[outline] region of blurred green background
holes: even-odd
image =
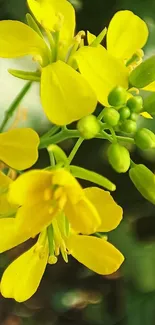
[[[108,277],[99,276],[88,270],[71,258],[68,265],[60,260],[55,266],[48,266],[40,287],[36,294],[27,302],[21,304],[0,297],[0,325],[106,325],[155,325],[155,207],[141,197],[130,181],[128,175],[117,175],[108,164],[106,156],[108,142],[97,140],[84,142],[73,163],[94,170],[108,177],[118,186],[114,198],[124,209],[124,220],[118,228],[109,234],[109,240],[124,253],[126,259],[120,270],[113,275]],[[149,24],[150,35],[146,49],[146,56],[150,56],[155,50],[155,0],[149,0],[71,0],[77,12],[77,30],[83,29],[88,30],[96,34],[105,26],[107,26],[114,13],[118,10],[129,9],[143,18]],[[31,59],[6,60],[0,59],[0,120],[11,102],[23,86],[24,82],[14,78],[7,73],[8,67],[22,69],[31,68],[32,64]],[[38,86],[34,84],[29,94],[25,97],[20,106],[17,115],[13,117],[19,125],[23,126],[28,124],[34,128],[41,134],[51,126],[43,114],[39,100]],[[16,19],[24,21],[27,10],[26,0],[0,0],[0,19]],[[133,161],[144,163],[155,172],[155,151],[149,150],[144,153],[130,146]],[[14,248],[6,254],[1,254],[0,263],[1,273],[10,260],[16,257],[26,247]],[[36,167],[43,167],[48,165],[48,157],[46,151],[42,150]],[[155,132],[155,124],[153,120],[145,121],[142,117],[139,124],[148,126]],[[69,152],[74,142],[70,140],[62,143],[62,148]],[[83,182],[84,186],[91,185]]]

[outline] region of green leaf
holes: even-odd
[[[90,181],[91,182],[101,186],[111,191],[115,191],[116,187],[112,182],[103,176],[96,173],[92,171],[87,170],[87,169],[76,166],[71,165],[70,168],[71,173],[76,177],[81,179]]]
[[[20,70],[8,69],[8,72],[15,77],[25,80],[35,81],[39,82],[40,80],[40,71],[31,72]]]
[[[155,55],[142,62],[137,68],[136,68],[132,71],[129,77],[129,81],[131,85],[138,88],[142,88],[146,86],[155,80]]]
[[[155,114],[155,95],[154,91],[151,95],[147,96],[144,100],[143,107],[143,111],[145,111],[152,114]]]

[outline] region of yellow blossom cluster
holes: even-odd
[[[113,199],[109,192],[97,187],[89,187],[84,190],[74,176],[69,165],[71,160],[67,160],[63,154],[58,160],[58,164],[43,170],[36,169],[24,172],[22,171],[29,168],[37,161],[38,155],[39,138],[36,132],[29,128],[23,128],[0,133],[0,160],[10,167],[18,171],[20,175],[13,181],[5,172],[0,172],[0,254],[34,237],[34,245],[10,264],[3,273],[0,285],[0,293],[7,298],[13,298],[19,302],[27,300],[36,292],[45,270],[47,264],[55,264],[60,253],[66,263],[70,254],[81,263],[98,274],[105,275],[115,272],[120,266],[124,259],[123,255],[111,244],[107,240],[106,233],[116,228],[122,219],[122,209]],[[128,10],[117,12],[111,20],[108,30],[104,29],[98,36],[82,31],[76,32],[75,11],[72,5],[66,0],[27,0],[29,8],[34,17],[28,14],[27,19],[28,25],[21,22],[8,20],[0,22],[0,58],[15,58],[30,55],[37,64],[37,71],[8,70],[11,74],[19,78],[39,82],[41,102],[46,115],[51,122],[59,127],[63,127],[64,134],[68,135],[66,125],[86,117],[94,112],[98,102],[104,106],[109,107],[108,97],[110,92],[118,86],[126,92],[129,90],[129,74],[142,60],[143,53],[142,49],[148,39],[148,28],[144,21]],[[100,44],[106,35],[106,48]],[[99,131],[101,117],[98,122],[94,132]],[[99,175],[97,184],[102,185]],[[128,98],[133,95],[128,92]],[[66,159],[67,163],[64,162],[62,158]],[[87,174],[83,179],[88,179]],[[130,166],[130,158],[128,154],[128,158]]]

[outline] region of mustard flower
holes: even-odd
[[[108,100],[108,96],[112,89],[119,85],[127,89],[129,88],[128,77],[130,72],[135,66],[141,62],[141,57],[143,53],[142,49],[146,42],[148,37],[148,28],[145,22],[140,18],[130,11],[126,10],[119,11],[115,14],[110,23],[107,31],[107,35],[106,39],[107,49],[99,44],[100,37],[92,34],[88,32],[88,46],[82,47],[74,54],[74,58],[82,75],[83,75],[93,88],[97,96],[98,101],[105,106],[109,106]],[[148,116],[145,112],[145,117],[150,117],[150,115]]]
[[[98,274],[109,274],[115,272],[122,263],[124,258],[120,252],[104,238],[99,238],[90,235],[97,231],[102,232],[107,232],[115,228],[120,222],[122,218],[122,211],[121,207],[117,205],[109,193],[101,189],[94,187],[87,188],[83,190],[74,177],[66,169],[56,169],[51,171],[37,170],[27,172],[9,185],[8,194],[9,202],[17,207],[16,218],[1,218],[0,221],[1,230],[0,253],[40,233],[36,244],[10,264],[2,276],[0,289],[3,296],[15,299],[20,302],[28,299],[34,294],[38,287],[44,272],[47,263],[52,264],[56,263],[58,255],[61,253],[65,261],[68,262],[68,254],[70,254],[80,262]],[[9,232],[10,236],[6,236]]]
[[[38,153],[39,137],[35,131],[29,128],[20,128],[18,129],[10,130],[6,132],[0,134],[0,160],[9,166],[13,168],[18,170],[22,170],[26,169],[30,167],[35,163],[38,158]]]
[[[74,38],[75,20],[75,16],[74,9],[70,3],[66,0],[28,0],[28,4],[38,23],[41,23],[48,36],[49,41],[48,45],[43,37],[27,25],[21,22],[8,20],[0,22],[0,56],[4,58],[15,58],[27,55],[32,55],[34,60],[38,62],[41,76],[41,100],[45,113],[50,121],[58,125],[66,125],[87,115],[92,113],[95,109],[97,103],[97,99],[95,94],[89,83],[85,79],[82,75],[81,75],[67,63],[72,50],[75,51],[79,47],[81,40],[81,34]]]

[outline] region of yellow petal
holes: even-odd
[[[1,218],[0,221],[0,230],[1,228],[0,235],[0,253],[1,253],[10,249],[20,244],[25,241],[29,238],[28,234],[25,233],[27,232],[18,232],[16,226],[16,222],[15,218]]]
[[[123,59],[127,59],[131,58],[133,54],[144,46],[147,40],[148,36],[148,28],[145,22],[137,16],[130,11],[126,10],[122,11],[120,11],[115,14],[110,23],[107,34],[107,49],[109,53],[118,58]]]
[[[24,129],[19,129],[11,130],[7,132],[0,134],[0,160],[1,160],[9,166],[18,170],[22,170],[26,169],[30,167],[37,161],[38,157],[38,152],[39,138],[36,132],[33,130],[29,128],[22,128]]]
[[[139,114],[145,118],[149,119],[153,119],[153,117],[147,112],[143,112]]]
[[[41,97],[42,103],[45,113],[51,122],[58,125],[65,125],[77,120],[83,117],[92,113],[95,109],[97,102],[96,97],[92,89],[84,78],[76,71],[64,62],[58,61],[46,67],[42,70],[41,83]]]
[[[9,213],[9,210],[11,214],[12,208],[15,206],[13,205],[9,202],[8,201],[7,196],[8,188],[10,184],[13,181],[10,178],[0,171],[0,217],[1,217],[5,214]]]
[[[28,55],[40,56],[45,57],[46,55],[47,47],[44,41],[43,40],[35,31],[25,24],[21,22],[8,20],[6,21],[1,21],[0,24],[0,56],[6,58],[14,58],[23,56]]]
[[[155,92],[155,81],[154,81],[148,85],[147,86],[143,88],[143,90],[148,91]]]
[[[78,233],[89,234],[94,233],[98,228],[101,222],[100,218],[96,209],[92,203],[85,197],[84,197],[75,204],[71,204],[70,200],[68,200],[65,206],[64,210],[65,214],[69,221],[71,225],[72,229]],[[73,194],[74,196],[74,191]]]
[[[43,194],[46,189],[51,187],[52,183],[52,176],[51,172],[44,170],[33,170],[24,173],[18,177],[15,181],[11,183],[9,190],[8,197],[10,201],[11,202],[19,205],[23,205],[28,199],[28,202],[30,198],[34,200],[34,201],[38,201],[42,198],[43,200]]]
[[[101,223],[97,230],[97,231],[106,232],[110,231],[116,228],[120,222],[121,221],[123,212],[121,207],[116,203],[110,194],[110,193],[99,188],[95,187],[90,187],[92,188],[88,188],[84,189],[85,194],[90,201],[95,207],[101,219]]]
[[[90,84],[97,96],[99,102],[104,105],[108,107],[108,102],[107,98],[110,92],[115,86],[119,85],[127,89],[128,85],[128,71],[124,65],[118,60],[109,54],[105,48],[101,46],[93,47],[86,46],[81,48],[76,52],[75,56],[79,69],[81,73]]]
[[[26,237],[28,233],[28,237],[34,237],[43,230],[50,225],[53,219],[60,211],[58,207],[53,208],[52,206],[52,202],[47,202],[42,200],[37,202],[32,200],[29,205],[29,203],[28,202],[20,208],[19,209],[16,215],[16,226],[18,230],[18,232],[22,231]],[[31,197],[28,199],[31,200]]]
[[[43,27],[52,31],[55,29],[55,24],[56,26],[59,22],[59,16],[62,15],[63,23],[62,28],[60,32],[60,39],[70,39],[73,37],[75,28],[75,12],[73,7],[68,1],[64,0],[33,0],[27,0],[30,9],[38,21]]]
[[[10,202],[15,203],[21,205],[16,216],[16,222],[18,231],[22,231],[28,233],[29,237],[33,237],[50,224],[57,211],[59,207],[57,205],[53,207],[51,197],[47,198],[46,196],[46,192],[49,191],[49,196],[53,192],[50,192],[52,189],[52,173],[48,171],[40,170],[34,170],[25,173],[19,176],[10,186],[8,194],[8,198]]]
[[[30,298],[37,290],[45,270],[47,264],[49,252],[48,246],[48,242],[46,240],[46,245],[39,248],[37,243],[30,249],[23,254],[8,266],[3,275],[1,281],[1,287],[0,285],[1,294],[6,298],[12,298],[19,302],[22,302]]]
[[[93,271],[99,274],[105,275],[113,273],[119,268],[122,263],[124,259],[123,255],[111,244],[109,243],[104,239],[94,237],[90,236],[76,235],[71,235],[68,239],[67,243],[67,247],[69,250],[72,256],[87,267]]]
[[[76,204],[84,195],[82,187],[80,185],[77,180],[73,177],[71,173],[70,173],[66,170],[62,168],[58,169],[53,172],[52,180],[52,183],[56,185],[63,186],[68,198],[71,202],[72,204]]]

